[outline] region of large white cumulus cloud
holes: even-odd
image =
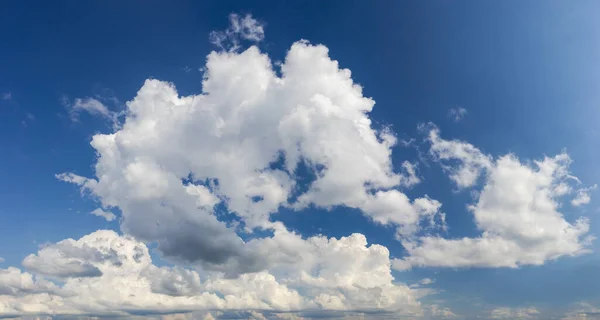
[[[368,115],[375,101],[362,95],[362,88],[354,83],[349,70],[339,68],[338,63],[330,58],[326,47],[301,41],[292,45],[284,62],[276,70],[267,56],[254,46],[242,52],[236,49],[208,54],[201,94],[181,97],[172,83],[148,79],[133,100],[127,103],[124,121],[110,134],[96,134],[90,143],[98,154],[94,177],[83,177],[73,173],[56,174],[57,179],[79,185],[83,194],[90,194],[99,201],[103,212],[120,212],[123,237],[111,231],[97,231],[78,240],[68,239],[43,248],[23,259],[23,266],[43,280],[45,276],[64,284],[52,291],[16,298],[14,294],[3,296],[5,307],[0,314],[66,314],[125,315],[162,312],[206,310],[266,310],[275,312],[301,310],[356,311],[381,311],[415,315],[424,314],[417,299],[430,292],[396,283],[392,275],[389,249],[379,245],[368,245],[364,235],[355,233],[339,239],[322,236],[303,238],[269,216],[283,207],[300,210],[310,206],[328,208],[339,205],[359,209],[376,223],[394,226],[402,237],[410,237],[417,233],[423,223],[442,224],[441,203],[425,195],[411,200],[400,190],[419,182],[414,165],[406,160],[395,170],[390,158],[396,139],[390,130],[373,128]],[[147,243],[156,243],[161,254],[178,266],[158,267],[151,263]],[[244,242],[237,234],[262,231],[267,233]],[[15,298],[26,305],[18,308],[10,307]]]
[[[252,47],[243,52],[212,52],[207,59],[205,77],[200,95],[180,97],[171,83],[148,79],[133,100],[127,103],[127,114],[123,127],[112,134],[98,134],[93,137],[92,145],[98,152],[95,178],[84,178],[69,174],[57,175],[63,180],[76,183],[99,198],[105,208],[118,207],[123,215],[122,230],[144,241],[157,241],[162,254],[172,258],[202,263],[207,268],[220,269],[228,265],[232,274],[264,270],[270,262],[253,251],[239,239],[235,231],[220,220],[213,208],[220,202],[241,218],[247,230],[255,228],[275,229],[276,225],[268,218],[283,205],[300,210],[310,205],[328,208],[339,205],[360,209],[378,223],[395,225],[404,236],[414,233],[423,219],[435,223],[441,203],[426,196],[413,200],[397,189],[417,182],[411,163],[405,163],[399,172],[395,172],[391,160],[391,149],[397,141],[388,129],[373,129],[367,113],[373,109],[374,101],[363,96],[361,87],[353,83],[349,69],[339,69],[338,63],[330,58],[326,47],[301,41],[293,44],[277,75],[267,55]],[[312,170],[316,178],[308,187],[299,182],[298,165]]]

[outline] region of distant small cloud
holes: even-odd
[[[188,73],[192,71],[192,69],[188,66],[184,66],[186,67],[183,67],[184,72]]]
[[[107,106],[97,99],[89,97],[85,98],[76,98],[72,103],[66,95],[62,95],[61,102],[68,112],[70,120],[74,122],[80,122],[80,115],[82,112],[86,112],[93,116],[98,116],[109,120],[116,126],[118,122],[118,113],[113,111],[109,110]]]
[[[6,260],[4,258],[0,257],[0,263],[2,263]]]
[[[26,127],[31,123],[32,123],[36,120],[35,116],[31,113],[30,112],[26,112],[25,117],[26,118],[22,120],[21,123],[24,127]]]
[[[448,117],[452,119],[455,122],[459,122],[467,115],[467,111],[465,108],[459,107],[457,108],[451,108],[448,112]]]
[[[257,43],[264,39],[264,25],[260,23],[252,17],[252,15],[248,14],[242,17],[236,14],[230,14],[229,19],[230,24],[227,30],[221,31],[212,31],[209,38],[212,43],[224,50],[234,51],[239,48],[240,39]]]
[[[5,92],[7,93],[2,93],[1,95],[1,99],[6,101],[7,100],[11,100],[12,98],[12,93],[10,92]]]
[[[586,188],[582,188],[578,190],[577,189],[577,193],[575,197],[571,202],[572,205],[577,207],[583,205],[588,204],[591,200],[590,191],[596,190],[597,186],[598,185],[593,185],[593,186]]]
[[[102,210],[101,208],[98,208],[91,212],[92,215],[98,216],[103,218],[107,221],[112,221],[116,219],[116,215],[109,211]]]
[[[419,288],[422,286],[424,286],[432,284],[436,281],[430,278],[424,278],[414,284],[410,285],[410,288]]]

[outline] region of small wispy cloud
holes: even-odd
[[[12,93],[10,92],[5,92],[0,95],[2,100],[11,100],[12,98]]]
[[[224,50],[235,51],[239,48],[240,39],[257,43],[264,39],[264,25],[252,18],[252,15],[248,14],[241,18],[238,14],[230,14],[229,19],[229,27],[223,31],[214,31],[210,33],[209,40],[215,45]]]
[[[571,204],[574,206],[579,206],[587,204],[591,201],[590,191],[596,190],[597,186],[598,185],[593,185],[593,186],[586,188],[582,188],[578,190],[576,195],[574,199],[572,199]]]
[[[459,108],[453,108],[449,109],[447,116],[453,120],[455,122],[460,122],[467,114],[468,113],[466,109],[461,107],[457,107]]]
[[[93,215],[98,216],[103,218],[107,221],[112,221],[116,219],[116,215],[109,211],[102,210],[101,208],[97,208],[90,213]]]
[[[93,116],[97,116],[108,120],[112,122],[114,127],[118,126],[118,116],[121,115],[117,112],[112,111],[103,103],[99,100],[95,98],[88,97],[84,98],[77,98],[72,101],[66,95],[62,95],[61,102],[66,109],[69,115],[69,119],[73,122],[80,122],[80,115],[83,111]]]
[[[21,121],[21,124],[25,127],[26,127],[31,123],[32,123],[36,120],[35,116],[31,113],[30,112],[26,112],[25,114],[25,118]]]
[[[4,258],[0,257],[0,263],[2,263],[6,260]]]
[[[424,278],[422,279],[416,283],[411,285],[410,288],[419,288],[422,286],[426,286],[434,283],[436,281],[430,278]]]

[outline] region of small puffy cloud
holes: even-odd
[[[482,231],[481,236],[473,238],[448,239],[437,236],[426,236],[415,239],[401,240],[409,256],[394,261],[394,268],[402,270],[417,266],[456,267],[509,267],[514,268],[520,265],[540,265],[548,261],[564,256],[575,256],[588,252],[593,236],[588,235],[589,223],[585,217],[569,223],[559,210],[558,198],[564,194],[562,185],[578,179],[570,175],[568,169],[571,161],[567,154],[561,154],[535,161],[531,164],[524,164],[515,156],[511,154],[494,159],[481,153],[478,149],[464,142],[443,140],[439,136],[439,130],[433,129],[429,136],[432,143],[432,155],[449,162],[445,169],[457,184],[465,186],[485,173],[485,183],[474,204],[467,207],[473,215],[478,229]],[[468,171],[469,179],[456,178]]]
[[[2,263],[6,260],[4,258],[0,257],[0,263]]]
[[[435,281],[435,280],[428,278],[424,278],[422,279],[416,283],[415,283],[410,286],[412,288],[421,288],[422,286],[426,286],[434,283]]]
[[[571,204],[576,207],[579,206],[583,205],[588,204],[591,200],[590,192],[596,189],[598,185],[594,185],[591,187],[578,189],[575,198],[572,199]]]
[[[11,100],[12,98],[12,93],[10,92],[5,92],[0,95],[1,99],[7,101],[7,100]]]
[[[484,171],[492,166],[492,157],[483,153],[477,148],[470,144],[459,140],[445,140],[440,137],[440,132],[438,128],[434,126],[428,133],[427,138],[431,145],[429,152],[433,159],[438,162],[449,175],[450,179],[460,188],[464,188],[473,186]],[[423,131],[426,126],[420,126]],[[458,165],[455,164],[458,160]]]
[[[237,14],[230,14],[229,19],[230,26],[225,31],[213,31],[210,35],[210,41],[215,45],[222,49],[228,49],[231,51],[237,50],[240,46],[239,41],[244,40],[256,43],[262,41],[264,38],[264,25],[253,18],[251,14],[248,14],[242,17]]]
[[[107,221],[112,221],[116,219],[116,215],[113,213],[109,211],[106,211],[100,208],[96,208],[98,209],[93,210],[90,214],[104,218]]]
[[[537,318],[540,313],[537,309],[532,307],[526,308],[518,308],[500,307],[494,309],[490,311],[489,316],[490,319],[507,319],[505,320],[513,319],[517,320],[522,319],[530,319]]]
[[[455,122],[459,122],[467,115],[467,111],[465,108],[461,107],[456,107],[458,108],[452,108],[448,110],[447,116]]]

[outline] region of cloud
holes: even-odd
[[[210,42],[222,49],[227,49],[234,52],[240,48],[240,40],[244,40],[257,43],[264,39],[264,25],[260,23],[252,17],[252,15],[248,14],[242,17],[236,14],[230,14],[229,19],[229,28],[223,31],[213,31],[210,35]]]
[[[451,319],[458,318],[458,315],[453,312],[450,308],[446,307],[441,307],[435,304],[431,304],[433,305],[425,306],[424,309],[424,314],[427,318],[432,319],[430,318],[437,319]]]
[[[94,98],[89,97],[85,98],[76,98],[72,103],[67,96],[63,96],[61,101],[67,110],[71,121],[76,122],[80,122],[80,115],[83,111],[91,115],[106,119],[112,122],[112,123],[115,128],[118,124],[118,119],[119,113],[111,111],[107,106],[100,101]]]
[[[25,127],[26,127],[31,123],[35,122],[36,118],[35,117],[32,113],[28,112],[25,113],[25,117],[21,122],[21,124]]]
[[[579,206],[587,204],[591,201],[591,197],[589,193],[597,188],[597,184],[587,188],[582,188],[578,190],[576,195],[574,199],[572,199],[571,204],[576,207]]]
[[[6,260],[4,258],[0,257],[0,263],[2,263]]]
[[[456,267],[509,267],[514,268],[520,265],[542,265],[545,261],[556,259],[563,256],[575,256],[589,252],[589,247],[593,237],[588,235],[589,225],[587,218],[580,218],[570,224],[559,211],[560,185],[579,180],[569,174],[568,169],[571,160],[565,153],[535,161],[530,165],[524,164],[515,156],[510,154],[494,159],[484,155],[476,148],[464,142],[443,140],[439,136],[439,131],[434,128],[429,135],[434,156],[449,163],[445,168],[451,179],[461,186],[473,185],[479,175],[485,173],[485,184],[475,203],[468,207],[473,216],[478,229],[482,231],[481,236],[474,238],[448,239],[435,236],[425,236],[418,239],[408,239],[401,241],[410,256],[394,260],[394,268],[402,270],[417,266]]]
[[[5,92],[0,95],[1,99],[5,101],[13,99],[12,98],[12,93],[10,92]]]
[[[433,126],[428,133],[427,138],[431,145],[429,152],[433,159],[439,163],[449,175],[450,179],[460,188],[473,187],[484,170],[489,169],[492,165],[492,158],[488,155],[483,154],[480,150],[468,143],[457,140],[445,140],[440,138],[440,131],[434,126],[430,124],[429,127]],[[427,126],[420,126],[420,130],[425,130]],[[451,165],[451,161],[454,164],[458,161],[458,165]]]
[[[109,211],[102,210],[101,208],[96,208],[98,209],[93,210],[90,214],[104,218],[107,221],[112,221],[116,219],[116,215]]]
[[[466,142],[443,140],[436,128],[427,131],[431,155],[460,189],[476,186],[480,180],[486,184],[469,207],[482,234],[477,238],[445,239],[422,232],[446,227],[441,203],[425,194],[409,197],[402,191],[421,182],[416,165],[407,161],[396,167],[392,161],[392,150],[398,140],[390,128],[374,126],[369,116],[375,104],[352,79],[350,70],[341,68],[329,55],[327,47],[300,41],[293,44],[282,63],[274,66],[269,57],[254,46],[238,53],[240,39],[257,42],[264,37],[263,27],[251,17],[230,16],[230,29],[210,36],[222,50],[208,54],[201,90],[195,95],[181,96],[172,83],[148,79],[126,107],[123,125],[115,125],[112,133],[94,135],[90,144],[96,152],[93,177],[84,177],[68,172],[55,175],[57,179],[75,184],[103,208],[119,208],[121,234],[102,229],[76,240],[68,239],[49,245],[26,257],[21,264],[31,273],[10,269],[11,277],[35,278],[33,292],[11,289],[10,294],[0,295],[0,317],[41,314],[116,316],[171,314],[172,318],[185,318],[194,311],[209,319],[220,312],[261,318],[268,312],[279,315],[294,312],[352,313],[349,317],[359,318],[369,314],[390,313],[395,316],[456,317],[449,308],[419,303],[420,298],[435,291],[431,288],[412,288],[395,281],[390,267],[402,270],[417,266],[464,267],[478,266],[513,267],[524,264],[541,264],[550,259],[585,253],[591,240],[586,219],[568,223],[558,210],[558,197],[568,194],[572,177],[568,173],[569,157],[563,154],[524,165],[514,154],[495,159]],[[356,233],[335,239],[324,236],[302,237],[271,216],[282,208],[298,210],[314,207],[329,209],[339,206],[356,209],[377,224],[393,228],[409,256],[391,261],[387,247],[368,243],[364,235]],[[66,103],[74,118],[84,111],[116,122],[117,115],[96,99],[88,98]],[[156,245],[157,253],[173,266],[156,266],[152,261],[147,244]],[[114,214],[97,208],[96,215],[115,218]],[[46,288],[45,276],[61,287]],[[430,285],[433,281],[423,279],[419,285]],[[8,277],[0,282],[14,287]]]
[[[570,311],[565,314],[562,320],[595,320],[600,319],[600,309],[588,303],[584,302],[580,302],[575,304]]]
[[[448,110],[447,116],[453,120],[455,122],[459,122],[467,115],[467,111],[466,109],[461,107],[456,107],[458,108],[452,108]]]
[[[59,294],[60,289],[52,283],[42,278],[37,278],[37,279],[30,274],[21,272],[18,268],[10,267],[6,269],[0,269],[0,316],[2,316],[2,304],[3,302],[1,296],[5,295],[13,297],[21,297],[25,295],[33,295],[43,293]]]
[[[536,318],[541,313],[537,309],[532,307],[526,308],[519,308],[499,307],[501,308],[496,308],[490,311],[490,316],[489,314],[490,319],[529,319]]]
[[[500,307],[490,311],[490,319],[530,319],[535,318],[541,313],[537,309],[532,307],[526,308],[516,308]]]
[[[0,316],[17,316],[38,314],[107,316],[153,315],[159,313],[179,313],[183,317],[185,312],[208,310],[259,312],[276,313],[302,310],[323,311],[384,311],[418,315],[422,310],[411,289],[401,284],[395,284],[391,273],[388,249],[378,245],[368,245],[364,236],[356,234],[338,239],[319,236],[306,239],[286,232],[284,241],[272,241],[280,246],[284,243],[295,243],[303,249],[303,259],[279,263],[270,270],[244,274],[234,278],[225,277],[222,273],[199,269],[193,270],[176,267],[158,267],[153,264],[147,246],[131,237],[119,235],[113,231],[99,230],[77,240],[67,239],[43,248],[37,253],[26,258],[24,264],[35,272],[63,278],[60,287],[42,279],[14,268],[0,269]],[[73,265],[88,266],[99,272],[92,275],[79,272]],[[272,250],[270,243],[264,242],[264,250]]]
[[[422,279],[416,283],[410,285],[410,288],[414,288],[417,289],[422,287],[423,286],[427,286],[434,283],[435,281],[435,280],[428,278],[424,278]]]
[[[272,230],[278,227],[269,217],[283,207],[301,210],[310,206],[329,208],[340,205],[361,210],[375,222],[397,228],[401,236],[411,236],[424,225],[442,225],[441,202],[424,195],[412,200],[398,189],[418,183],[415,166],[405,161],[400,172],[394,172],[390,153],[397,140],[390,129],[374,129],[368,116],[375,101],[362,95],[362,88],[352,81],[349,70],[339,68],[338,63],[330,58],[326,47],[302,41],[293,44],[281,66],[281,77],[277,75],[268,57],[253,46],[242,52],[213,52],[208,56],[202,94],[187,97],[179,95],[172,84],[156,80],[147,80],[134,99],[128,103],[124,125],[111,134],[96,134],[90,143],[99,156],[95,165],[95,178],[87,178],[68,173],[57,175],[59,179],[77,184],[100,201],[103,207],[118,207],[123,215],[122,230],[144,241],[157,243],[161,253],[172,260],[198,263],[209,269],[224,271],[231,275],[267,269],[271,261],[253,251],[252,245],[243,243],[234,230],[215,211],[215,205],[223,206],[239,218],[244,232],[260,229]],[[314,181],[307,183],[300,167],[314,175]],[[288,259],[297,259],[303,253],[290,251]]]

